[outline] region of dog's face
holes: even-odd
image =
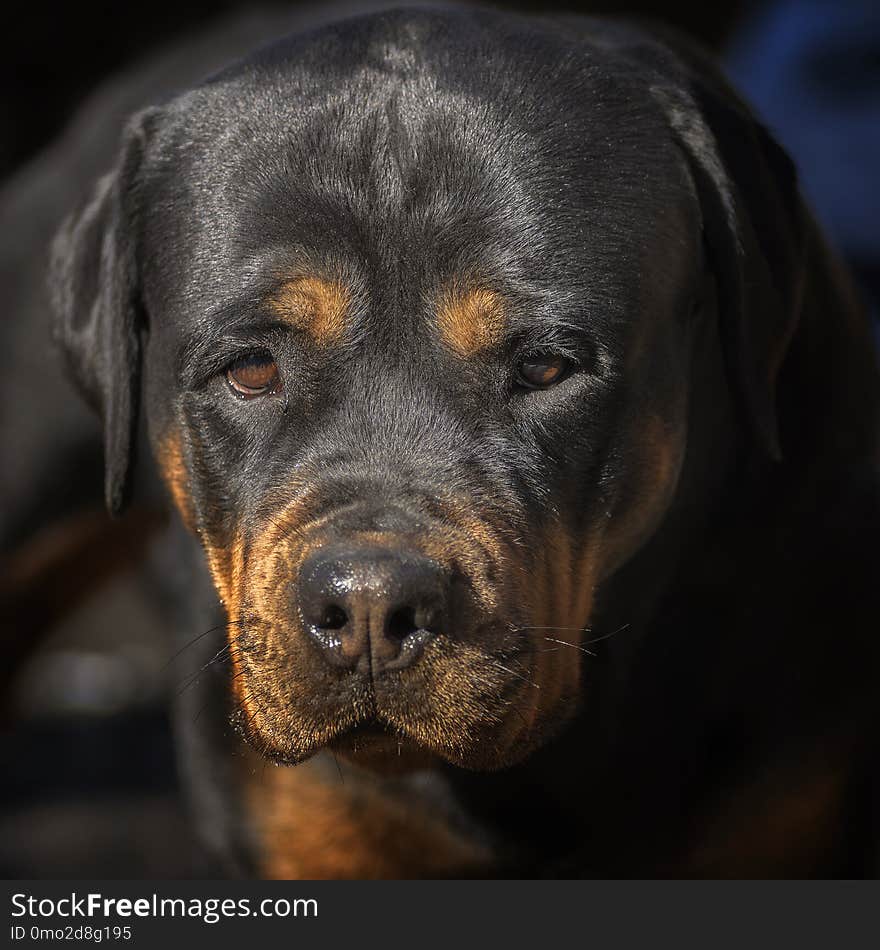
[[[494,768],[517,761],[549,737],[578,708],[582,647],[596,590],[655,533],[672,501],[685,455],[693,326],[705,316],[702,218],[697,190],[665,114],[639,77],[560,55],[562,40],[551,34],[513,33],[494,40],[492,70],[473,59],[491,34],[457,33],[428,15],[380,18],[289,43],[147,116],[137,131],[138,185],[128,191],[131,261],[145,324],[144,387],[153,449],[183,518],[200,540],[227,616],[235,717],[263,754],[293,763],[326,746],[361,758],[437,756],[465,767]]]

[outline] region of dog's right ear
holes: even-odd
[[[720,332],[730,383],[757,441],[771,459],[782,458],[777,411],[776,385],[780,368],[800,318],[806,275],[807,212],[799,194],[796,171],[791,160],[726,81],[718,67],[706,53],[686,39],[663,31],[666,48],[643,46],[638,60],[656,72],[649,90],[666,115],[672,135],[685,156],[701,208],[704,239],[718,285]]]
[[[150,109],[136,115],[126,126],[115,169],[98,181],[89,200],[65,220],[53,242],[49,275],[50,295],[54,313],[53,336],[60,347],[77,387],[100,415],[103,423],[105,463],[105,496],[108,509],[115,515],[122,510],[129,494],[139,406],[142,334],[145,330],[141,305],[135,237],[139,172],[147,138],[158,110]]]

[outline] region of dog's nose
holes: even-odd
[[[307,630],[322,648],[324,655],[332,664],[375,676],[387,670],[404,668],[416,660],[429,640],[442,630],[447,620],[448,576],[440,564],[418,553],[373,547],[349,548],[329,547],[313,552],[302,565],[298,583],[299,606]]]

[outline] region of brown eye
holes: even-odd
[[[539,389],[550,387],[564,378],[570,366],[569,361],[563,357],[543,356],[521,361],[518,366],[518,375],[519,381],[524,387]]]
[[[239,358],[227,368],[226,375],[229,385],[240,398],[248,399],[280,392],[282,385],[277,365],[269,352],[258,352]]]

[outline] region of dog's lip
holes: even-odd
[[[380,774],[404,773],[433,765],[436,760],[436,754],[377,719],[362,721],[340,733],[327,745],[331,751],[354,764]]]
[[[333,738],[328,745],[335,749],[356,749],[396,744],[405,740],[379,719],[375,718],[362,720],[344,729]]]

